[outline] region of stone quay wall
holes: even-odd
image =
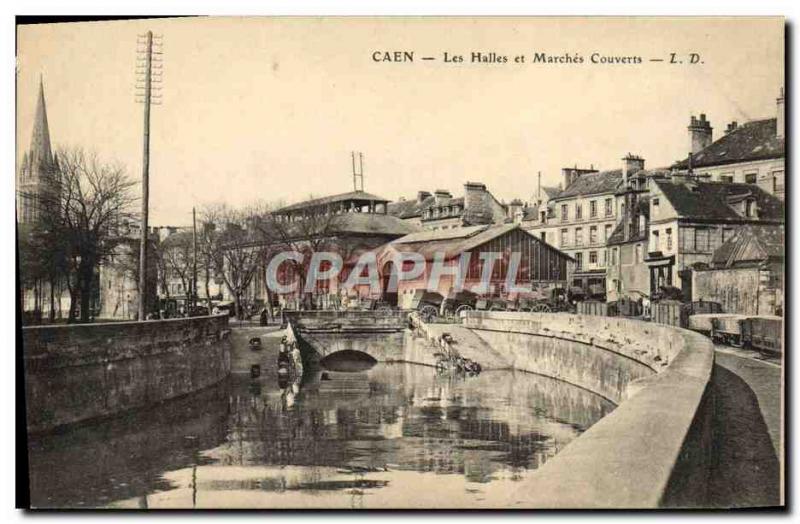
[[[710,385],[714,361],[713,345],[706,337],[688,330],[623,318],[540,313],[468,312],[463,325],[482,337],[494,349],[507,357],[512,367],[561,379],[589,389],[618,402],[618,407],[577,438],[539,469],[524,488],[533,499],[532,506],[546,508],[638,508],[701,506],[710,473],[712,450],[712,422],[714,399]]]
[[[23,351],[27,422],[29,432],[46,432],[62,426],[148,406],[197,391],[219,382],[230,373],[230,349],[228,317],[222,315],[179,319],[73,325],[23,327]]]

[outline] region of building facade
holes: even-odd
[[[463,276],[463,289],[475,291],[480,295],[515,298],[514,286],[527,286],[546,299],[553,287],[563,287],[567,284],[568,266],[573,262],[567,255],[523,229],[516,223],[505,224],[461,227],[453,230],[423,231],[398,238],[380,250],[378,265],[384,285],[383,293],[386,297],[386,285],[397,270],[394,263],[406,253],[413,253],[421,256],[426,262],[425,270],[416,279],[398,280],[397,305],[402,308],[411,308],[415,292],[422,290],[436,291],[445,297],[456,287],[455,273],[463,255],[469,253],[469,263]],[[486,268],[489,287],[481,289],[484,266],[481,253],[498,253],[502,256],[493,263],[491,275]],[[432,281],[433,262],[439,256],[448,270],[437,281]],[[512,253],[518,253],[519,261],[515,272],[510,262]]]
[[[752,315],[782,315],[784,302],[785,235],[784,226],[766,225],[748,225],[739,230],[734,237],[722,244],[714,253],[708,266],[695,267],[692,274],[692,300],[710,301],[719,303],[725,313]]]
[[[591,286],[607,287],[606,273],[610,260],[608,242],[624,211],[624,203],[618,202],[617,191],[626,179],[644,168],[644,159],[628,153],[623,159],[621,169],[602,171],[592,169],[562,168],[563,185],[565,189],[548,199],[546,210],[540,209],[535,219],[524,222],[524,227],[533,234],[562,251],[575,260],[574,269],[570,277],[571,284],[588,291]]]
[[[663,286],[682,288],[685,297],[692,297],[690,269],[696,264],[709,264],[715,250],[735,235],[744,225],[781,225],[784,220],[784,205],[779,198],[763,190],[758,185],[723,182],[706,182],[685,173],[674,173],[669,179],[654,179],[650,186],[649,205],[648,248],[644,261],[648,268],[649,274],[650,293],[655,293]]]
[[[521,203],[508,206],[497,200],[484,183],[466,182],[464,186],[464,196],[454,197],[450,191],[440,189],[433,192],[419,191],[415,199],[401,199],[388,205],[388,213],[423,229],[432,231],[479,225],[504,223],[507,219],[522,218],[522,209],[525,205]]]

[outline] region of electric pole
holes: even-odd
[[[193,235],[192,240],[193,250],[192,281],[191,296],[190,303],[192,307],[196,307],[197,299],[197,240],[196,217],[196,210],[194,206],[192,211],[193,219]]]
[[[147,269],[149,197],[149,167],[150,145],[150,112],[151,104],[160,102],[160,96],[156,94],[154,103],[153,98],[153,84],[161,81],[160,42],[155,42],[160,51],[154,51],[154,37],[151,30],[137,39],[137,61],[136,70],[137,76],[136,95],[137,101],[144,104],[143,151],[142,190],[142,208],[139,271],[139,299],[138,318],[140,322],[146,319],[147,305]]]

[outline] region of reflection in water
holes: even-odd
[[[565,383],[527,373],[491,370],[475,377],[438,376],[434,368],[415,365],[380,363],[367,370],[351,372],[327,369],[307,372],[302,383],[276,384],[267,381],[255,388],[247,377],[234,377],[222,386],[181,401],[167,403],[153,411],[42,438],[30,443],[32,500],[35,506],[79,507],[112,505],[126,507],[374,507],[378,505],[449,505],[433,492],[438,488],[465,498],[448,502],[481,504],[499,490],[508,493],[507,482],[517,483],[614,407],[609,401]]]

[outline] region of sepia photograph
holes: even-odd
[[[453,510],[721,510],[786,508],[785,365],[786,260],[787,20],[781,16],[472,17],[209,16],[86,20],[17,17],[15,29],[15,187],[17,506],[35,510],[274,510],[278,509]]]

